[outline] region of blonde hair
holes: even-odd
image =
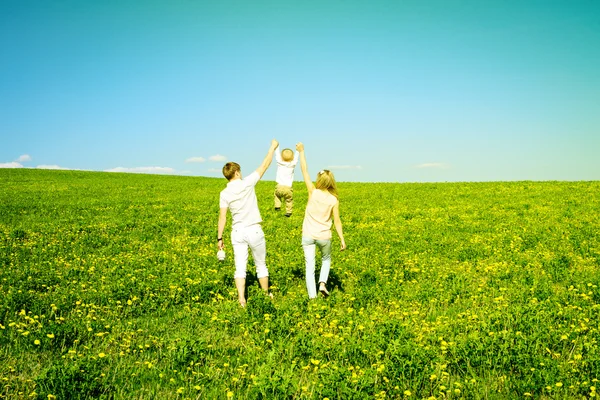
[[[291,149],[287,148],[285,149],[283,149],[281,153],[281,156],[284,161],[288,162],[293,160],[293,152]]]
[[[338,194],[335,180],[334,176],[332,172],[328,170],[321,170],[317,175],[317,179],[315,184],[315,188],[321,190],[325,190],[337,198],[338,198]]]
[[[223,174],[224,175],[226,179],[230,180],[234,177],[236,172],[239,171],[241,172],[241,168],[239,164],[234,162],[227,162],[229,163],[225,164],[222,170]]]

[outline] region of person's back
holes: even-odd
[[[226,188],[221,193],[221,207],[228,207],[232,216],[232,228],[245,227],[262,222],[255,191],[255,186],[261,176],[255,171],[243,179],[232,180],[228,183]]]
[[[330,239],[332,235],[331,232],[333,208],[338,204],[338,199],[327,191],[315,189],[312,193],[306,207],[305,216],[303,224],[302,235],[305,237],[310,237],[314,239]]]
[[[300,154],[300,160],[302,173],[308,194],[308,199],[302,231],[302,245],[305,257],[306,274],[305,274],[307,290],[310,299],[317,296],[314,276],[316,261],[316,247],[321,250],[321,268],[319,276],[319,292],[325,296],[329,295],[326,285],[331,267],[331,232],[332,220],[339,237],[342,252],[346,247],[342,229],[342,225],[339,215],[339,203],[335,181],[333,174],[327,170],[322,170],[318,172],[316,184],[312,183],[309,174],[303,144],[299,142],[296,147]]]
[[[218,251],[223,252],[225,247],[223,236],[225,228],[227,211],[231,211],[232,219],[231,242],[233,248],[235,268],[234,278],[238,294],[239,303],[244,307],[246,303],[245,293],[246,275],[246,270],[248,259],[248,248],[252,251],[258,282],[263,290],[268,294],[268,269],[266,263],[266,243],[264,233],[261,226],[261,218],[255,191],[255,186],[262,177],[271,163],[273,154],[278,145],[277,141],[273,140],[266,156],[259,167],[245,178],[242,177],[240,164],[229,162],[223,167],[223,175],[228,181],[226,188],[220,192],[220,205],[217,235]]]
[[[282,185],[292,187],[294,177],[294,173],[296,165],[298,161],[298,152],[294,157],[290,149],[284,149],[280,157],[277,157],[277,162],[276,183]]]

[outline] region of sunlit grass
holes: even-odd
[[[537,182],[413,184],[339,183],[342,218],[348,251],[333,251],[330,298],[307,301],[300,236],[306,192],[300,183],[295,186],[295,212],[289,219],[271,209],[273,182],[260,182],[257,188],[267,245],[274,301],[262,295],[255,280],[249,279],[248,308],[239,308],[234,285],[231,246],[227,239],[228,258],[223,262],[216,260],[216,230],[219,191],[225,186],[224,179],[21,169],[0,171],[0,397],[65,398],[74,393],[84,398],[506,398],[525,397],[572,398],[595,397],[600,365],[598,310],[600,299],[600,182]]]

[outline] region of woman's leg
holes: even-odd
[[[308,238],[302,238],[302,244],[305,257],[305,275],[307,289],[309,298],[315,298],[317,294],[316,289],[316,285],[314,277],[315,269],[315,263],[316,249],[315,240]]]
[[[319,283],[327,283],[328,277],[330,272],[331,264],[331,240],[318,240],[317,243],[321,251],[322,259],[322,264],[320,272]]]

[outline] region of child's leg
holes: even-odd
[[[322,257],[322,264],[320,272],[319,283],[327,283],[329,272],[330,274],[331,260],[331,240],[318,240],[317,243],[321,251]]]
[[[304,238],[302,240],[302,245],[305,257],[305,275],[307,289],[309,298],[315,298],[317,293],[316,290],[316,285],[314,277],[315,267],[315,263],[316,247],[314,239]]]
[[[281,205],[281,201],[279,197],[279,186],[278,184],[275,188],[274,193],[274,208],[276,209],[280,209],[282,204]]]
[[[290,187],[286,187],[284,194],[286,209],[286,214],[291,214],[293,210],[293,189]]]

